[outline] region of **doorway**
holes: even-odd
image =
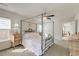
[[[67,39],[70,35],[71,37],[74,33],[75,35],[75,21],[70,21],[72,22],[67,22],[63,24],[62,36],[64,40],[69,40]]]

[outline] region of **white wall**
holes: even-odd
[[[78,29],[77,29],[79,33],[79,19],[77,20],[78,22],[78,27],[77,25]]]
[[[34,23],[31,23],[23,21],[22,22],[22,34],[23,32],[23,35],[26,30],[27,32],[30,27],[33,31],[36,31],[36,26],[38,26]]]
[[[79,33],[79,12],[75,15],[75,19],[73,20],[77,20],[77,30]]]
[[[71,30],[72,34],[75,34],[75,30],[76,32],[75,27],[75,21],[72,21],[71,24]]]
[[[54,34],[55,32],[54,36],[55,34],[55,39],[61,40],[62,38],[62,23],[59,19],[55,19],[54,26]]]

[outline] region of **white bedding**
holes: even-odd
[[[23,35],[23,38],[22,43],[25,48],[33,52],[37,55],[42,55],[41,46],[41,35],[40,37],[39,33],[27,33]],[[45,46],[44,42],[45,43],[43,40],[43,45],[44,43],[43,48]],[[50,43],[49,42],[49,44],[50,44]]]
[[[23,39],[22,42],[23,46],[33,52],[37,55],[41,55],[41,39],[40,41],[41,37],[38,33],[27,33],[23,35]]]

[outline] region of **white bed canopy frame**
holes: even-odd
[[[21,24],[21,27],[20,28],[21,30],[20,30],[20,33],[21,33],[21,39],[23,35],[23,25],[22,25],[25,22],[25,23],[29,23],[30,24],[31,23],[31,24],[35,24],[37,26],[37,24],[39,24],[39,23],[34,23],[35,22],[33,18],[36,18],[40,16],[40,24],[42,28],[41,28],[41,33],[42,35],[41,35],[41,51],[42,51],[42,56],[48,48],[51,46],[48,45],[47,47],[45,46],[45,47],[43,47],[43,39],[44,39],[43,34],[44,34],[44,27],[45,25],[44,24],[52,22],[52,25],[51,25],[52,26],[52,43],[54,43],[54,21],[52,20],[52,17],[50,19],[47,19],[49,22],[44,22],[44,13],[41,14],[27,19],[23,19],[23,20],[22,19],[20,23]],[[47,45],[48,43],[46,43],[46,41],[50,40],[50,39],[48,39],[45,41],[45,45]],[[37,31],[37,27],[36,27],[36,31]],[[32,19],[30,20],[30,19]],[[38,19],[39,20],[39,19]],[[32,20],[32,21],[31,20]],[[50,26],[49,26],[50,27]],[[48,28],[47,28],[48,29]],[[46,49],[46,50],[45,49]]]

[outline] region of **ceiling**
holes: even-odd
[[[14,12],[21,15],[25,17],[30,17],[38,15],[45,11],[49,12],[50,13],[56,15],[54,16],[60,19],[66,19],[67,17],[67,19],[75,16],[76,14],[79,10],[79,4],[75,3],[76,4],[71,3],[73,4],[63,3],[2,3],[4,4],[0,4],[0,6],[1,8],[9,11]]]

